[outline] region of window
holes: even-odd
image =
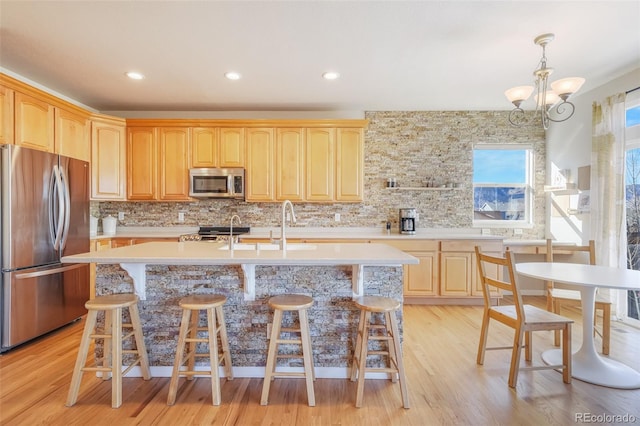
[[[627,227],[627,268],[640,270],[640,96],[632,92],[626,98],[626,130],[625,134],[626,144],[625,187],[625,199]],[[630,322],[640,326],[640,291],[628,291],[626,295],[627,309],[627,320],[631,319]]]
[[[517,145],[495,145],[483,144],[474,146],[473,156],[474,226],[483,227],[506,227],[519,228],[532,225],[532,202],[533,150],[531,146]]]

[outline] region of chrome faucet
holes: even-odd
[[[292,204],[290,200],[285,200],[282,205],[281,228],[281,236],[279,244],[280,244],[280,250],[286,250],[286,239],[285,235],[286,219],[286,214],[287,206],[289,206],[290,213],[291,215],[290,220],[292,224],[296,224],[296,219]]]
[[[241,221],[238,215],[236,214],[235,214],[231,217],[230,221],[230,225],[229,246],[229,250],[233,250],[234,248],[234,242],[233,229],[234,219],[237,219],[237,224],[240,225]]]

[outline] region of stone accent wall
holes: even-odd
[[[268,346],[266,336],[267,326],[273,319],[273,313],[267,305],[268,297],[285,293],[295,293],[308,295],[314,299],[314,305],[308,310],[315,367],[346,367],[350,365],[359,313],[352,301],[351,280],[351,267],[335,266],[256,266],[256,301],[244,301],[242,289],[242,272],[240,266],[201,266],[149,265],[147,269],[146,300],[138,302],[145,341],[151,366],[173,366],[182,312],[178,305],[179,299],[187,295],[215,293],[226,295],[227,299],[224,309],[233,366],[265,366]],[[386,296],[402,301],[402,267],[366,266],[364,270],[365,294]],[[133,292],[133,281],[118,265],[99,265],[97,266],[96,295]],[[278,365],[301,366],[302,361],[297,359],[280,360]],[[100,341],[96,346],[98,359],[102,356],[102,347]],[[297,320],[297,315],[285,314],[285,321]],[[402,335],[402,312],[398,316]],[[201,324],[205,325],[205,316],[201,314]],[[200,364],[206,365],[209,359],[204,359]],[[283,351],[295,349],[284,346]]]
[[[296,203],[295,208],[299,226],[326,227],[381,227],[389,220],[398,229],[398,208],[415,207],[420,215],[419,228],[468,228],[472,227],[473,207],[472,180],[472,149],[476,143],[532,143],[535,150],[535,170],[534,229],[524,229],[521,238],[528,239],[544,238],[545,204],[543,189],[545,178],[545,133],[539,125],[514,129],[508,122],[508,111],[469,111],[389,112],[366,112],[369,125],[365,132],[364,202],[349,204],[330,204]],[[252,203],[224,200],[203,200],[193,202],[168,203],[118,202],[93,203],[91,211],[103,216],[125,212],[125,219],[120,225],[134,226],[225,225],[233,214],[239,214],[244,224],[259,227],[279,226],[280,203]],[[439,184],[451,182],[460,185],[460,190],[436,191],[408,191],[386,189],[386,179],[394,176],[400,186],[423,186],[428,178]],[[508,229],[492,229],[492,234],[512,237],[513,231]],[[178,212],[185,212],[185,223],[177,223]],[[341,213],[341,222],[334,222],[334,213]]]

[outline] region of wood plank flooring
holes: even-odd
[[[356,384],[344,379],[318,379],[315,384],[317,407],[307,407],[304,379],[278,379],[272,384],[269,406],[259,406],[262,379],[236,379],[222,384],[222,406],[212,406],[209,379],[200,378],[188,383],[182,378],[176,405],[166,406],[169,378],[160,378],[144,381],[140,378],[124,378],[123,404],[118,410],[110,407],[111,381],[103,381],[88,373],[84,375],[78,402],[74,407],[66,408],[65,403],[78,344],[84,323],[80,321],[50,335],[0,356],[0,424],[5,425],[365,425],[561,425],[574,424],[577,412],[597,415],[634,415],[640,424],[640,390],[620,390],[592,385],[574,379],[571,385],[564,384],[560,373],[553,371],[521,371],[515,392],[507,386],[510,351],[492,351],[487,353],[484,367],[475,363],[481,315],[481,307],[405,305],[405,335],[404,352],[411,407],[403,410],[398,385],[385,380],[366,381],[363,408],[354,408]],[[613,321],[612,326],[611,358],[621,361],[640,371],[640,330]],[[509,345],[513,336],[510,329],[495,323],[490,328],[489,341],[502,345]],[[553,337],[549,331],[534,336],[534,362],[540,362],[540,352],[551,347]],[[573,343],[576,349],[581,341],[580,315],[577,311],[566,310],[562,313],[574,318]],[[544,306],[542,298],[528,298],[526,302]]]

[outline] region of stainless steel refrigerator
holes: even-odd
[[[0,145],[0,221],[1,297],[0,310],[1,352],[53,330],[73,321],[86,313],[84,304],[89,298],[89,269],[87,264],[60,264],[61,256],[89,252],[89,167],[87,162],[40,151],[9,145]]]

